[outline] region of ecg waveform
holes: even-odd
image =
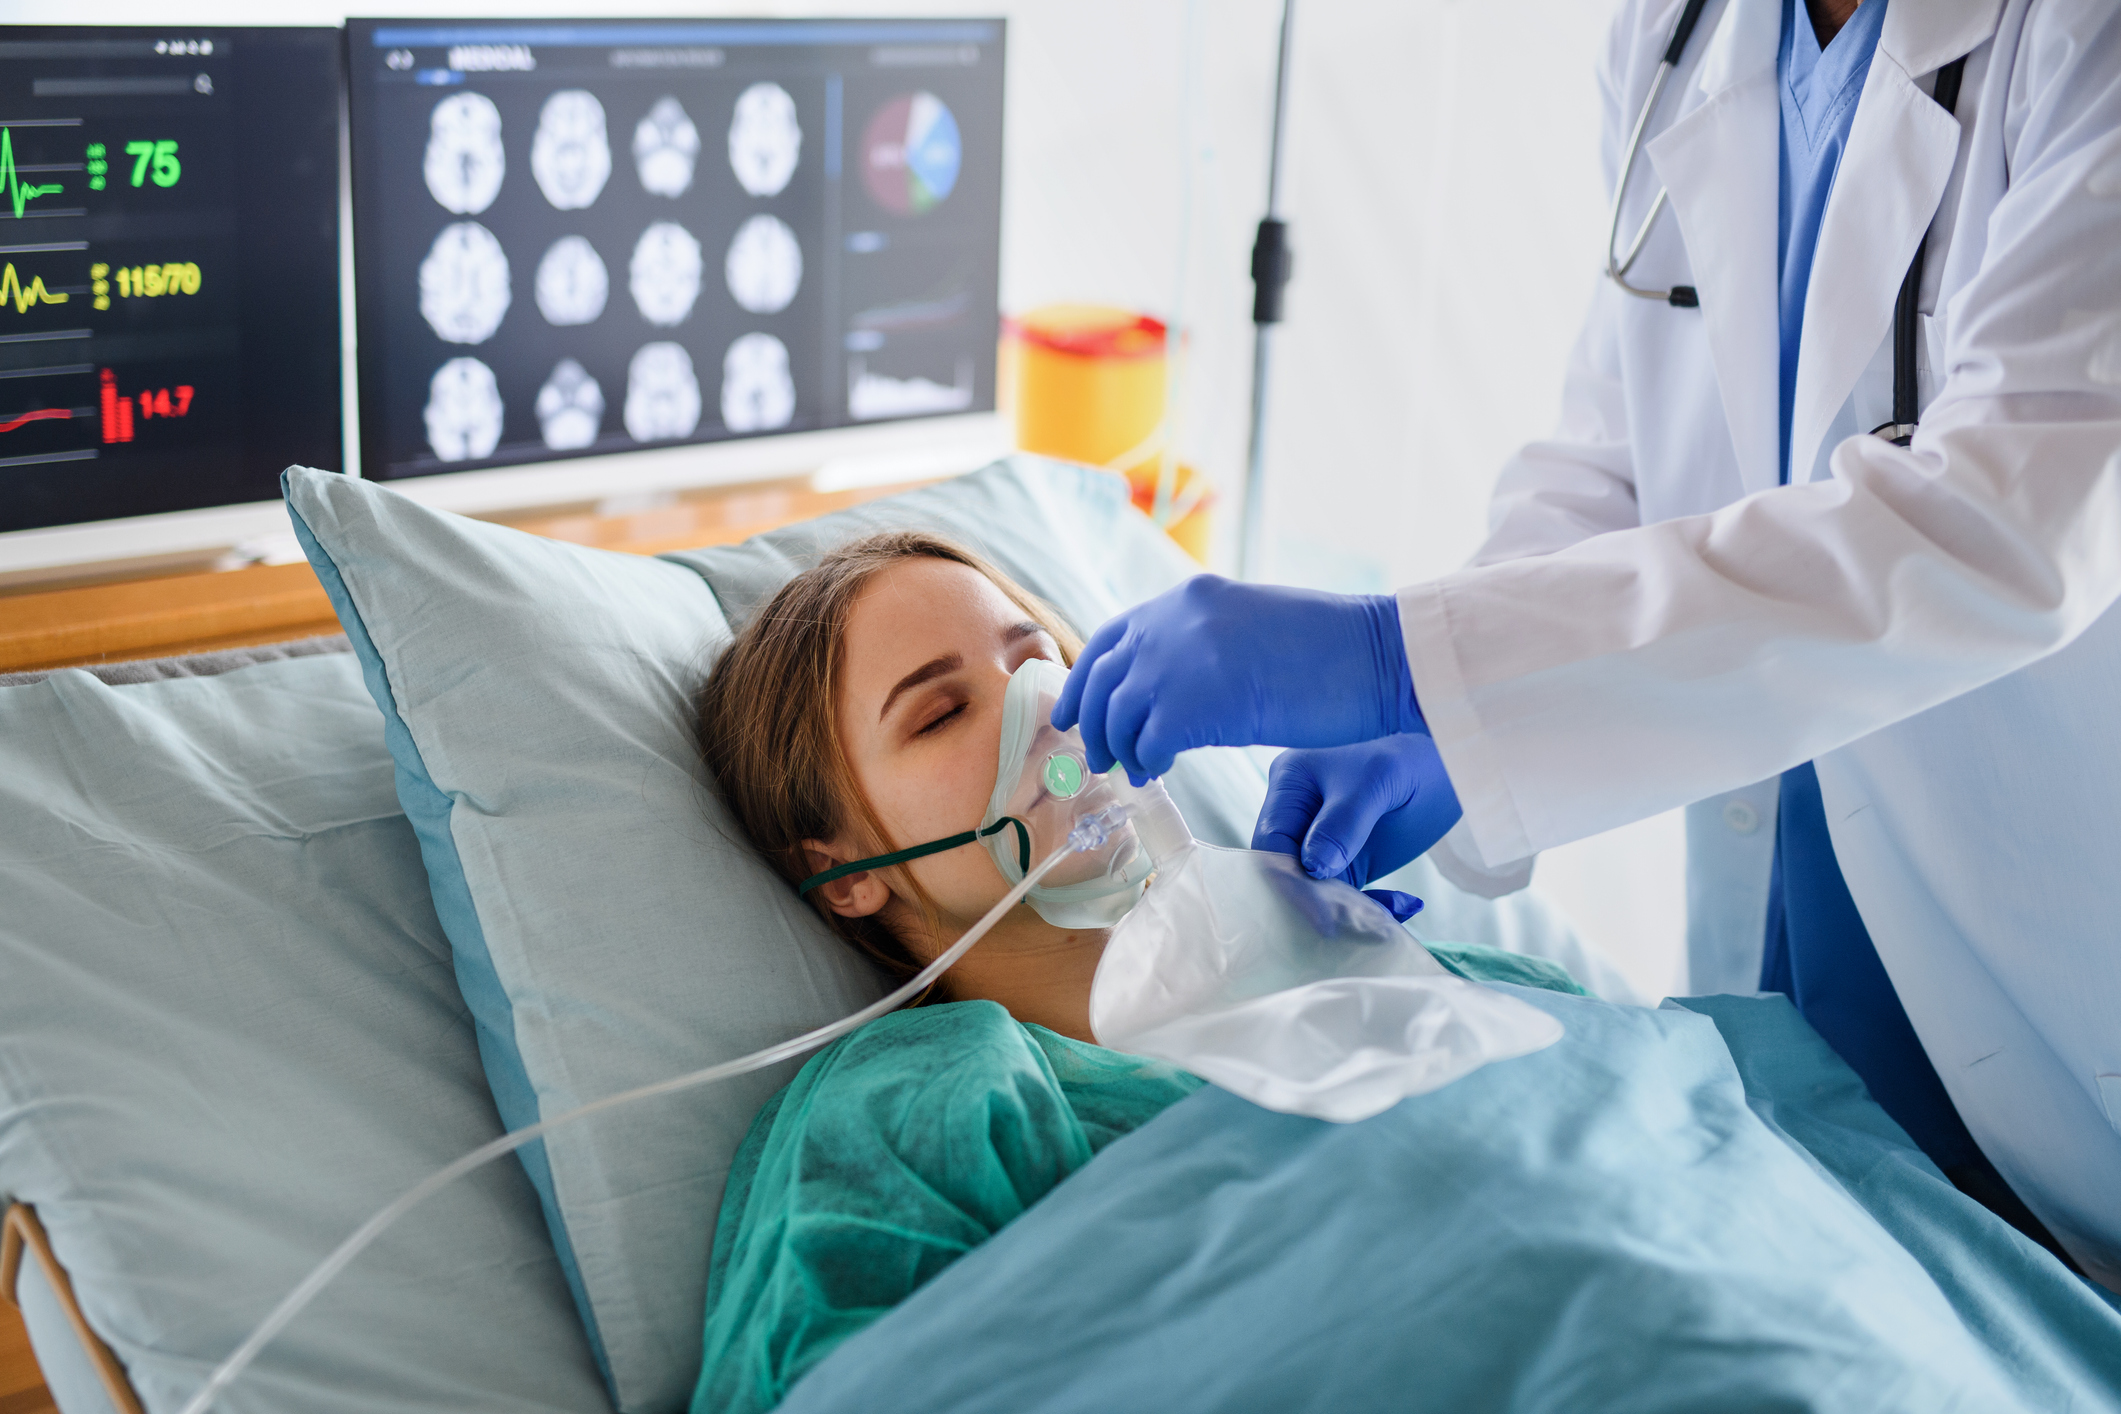
[[[0,307],[11,301],[17,314],[25,314],[38,303],[63,304],[70,300],[69,293],[47,291],[40,276],[32,276],[26,288],[21,282],[12,262],[8,262],[0,276]]]
[[[12,128],[0,129],[0,183],[4,185],[16,219],[21,219],[29,202],[44,196],[56,194],[64,190],[62,183],[38,184],[26,183],[20,180],[12,145]]]
[[[45,420],[67,420],[73,417],[73,410],[68,408],[48,408],[28,411],[0,420],[0,434],[7,433],[34,422]]]

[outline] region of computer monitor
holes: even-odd
[[[292,461],[336,469],[343,461],[339,271],[339,105],[342,37],[337,29],[0,26],[0,532],[277,498],[279,472]]]
[[[363,474],[385,479],[992,409],[995,393],[1005,23],[999,20],[510,22],[353,20],[348,30]]]

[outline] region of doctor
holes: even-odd
[[[1757,821],[1768,880],[1759,985],[1786,992],[1952,1181],[2121,1292],[2121,609],[2121,334],[2121,4],[2080,0],[1626,0],[1603,57],[1604,150],[1617,236],[1569,371],[1559,432],[1522,450],[1500,474],[1487,542],[1466,569],[1390,596],[1347,598],[1201,577],[1102,626],[1073,670],[1055,724],[1080,723],[1096,764],[1154,776],[1195,745],[1262,743],[1298,747],[1277,761],[1255,842],[1363,886],[1437,843],[1509,886],[1537,851],[1730,791],[1734,824]],[[1695,883],[1696,915],[1728,903]]]

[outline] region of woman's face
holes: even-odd
[[[836,709],[841,742],[856,779],[889,836],[887,841],[845,839],[828,843],[842,860],[923,843],[977,827],[985,811],[996,780],[1004,699],[1012,673],[1032,657],[1062,661],[1057,643],[983,575],[960,564],[922,557],[898,561],[873,577],[851,610],[842,646],[844,657]],[[947,936],[955,937],[1000,899],[1009,887],[983,847],[969,845],[900,866],[913,872],[943,912]]]

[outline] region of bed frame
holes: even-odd
[[[70,1278],[55,1256],[47,1237],[33,1210],[23,1203],[11,1203],[0,1221],[0,1299],[19,1309],[17,1285],[24,1254],[31,1256],[57,1299],[114,1409],[120,1414],[145,1414],[120,1361],[88,1324],[75,1297]],[[46,1407],[52,1407],[47,1394]]]

